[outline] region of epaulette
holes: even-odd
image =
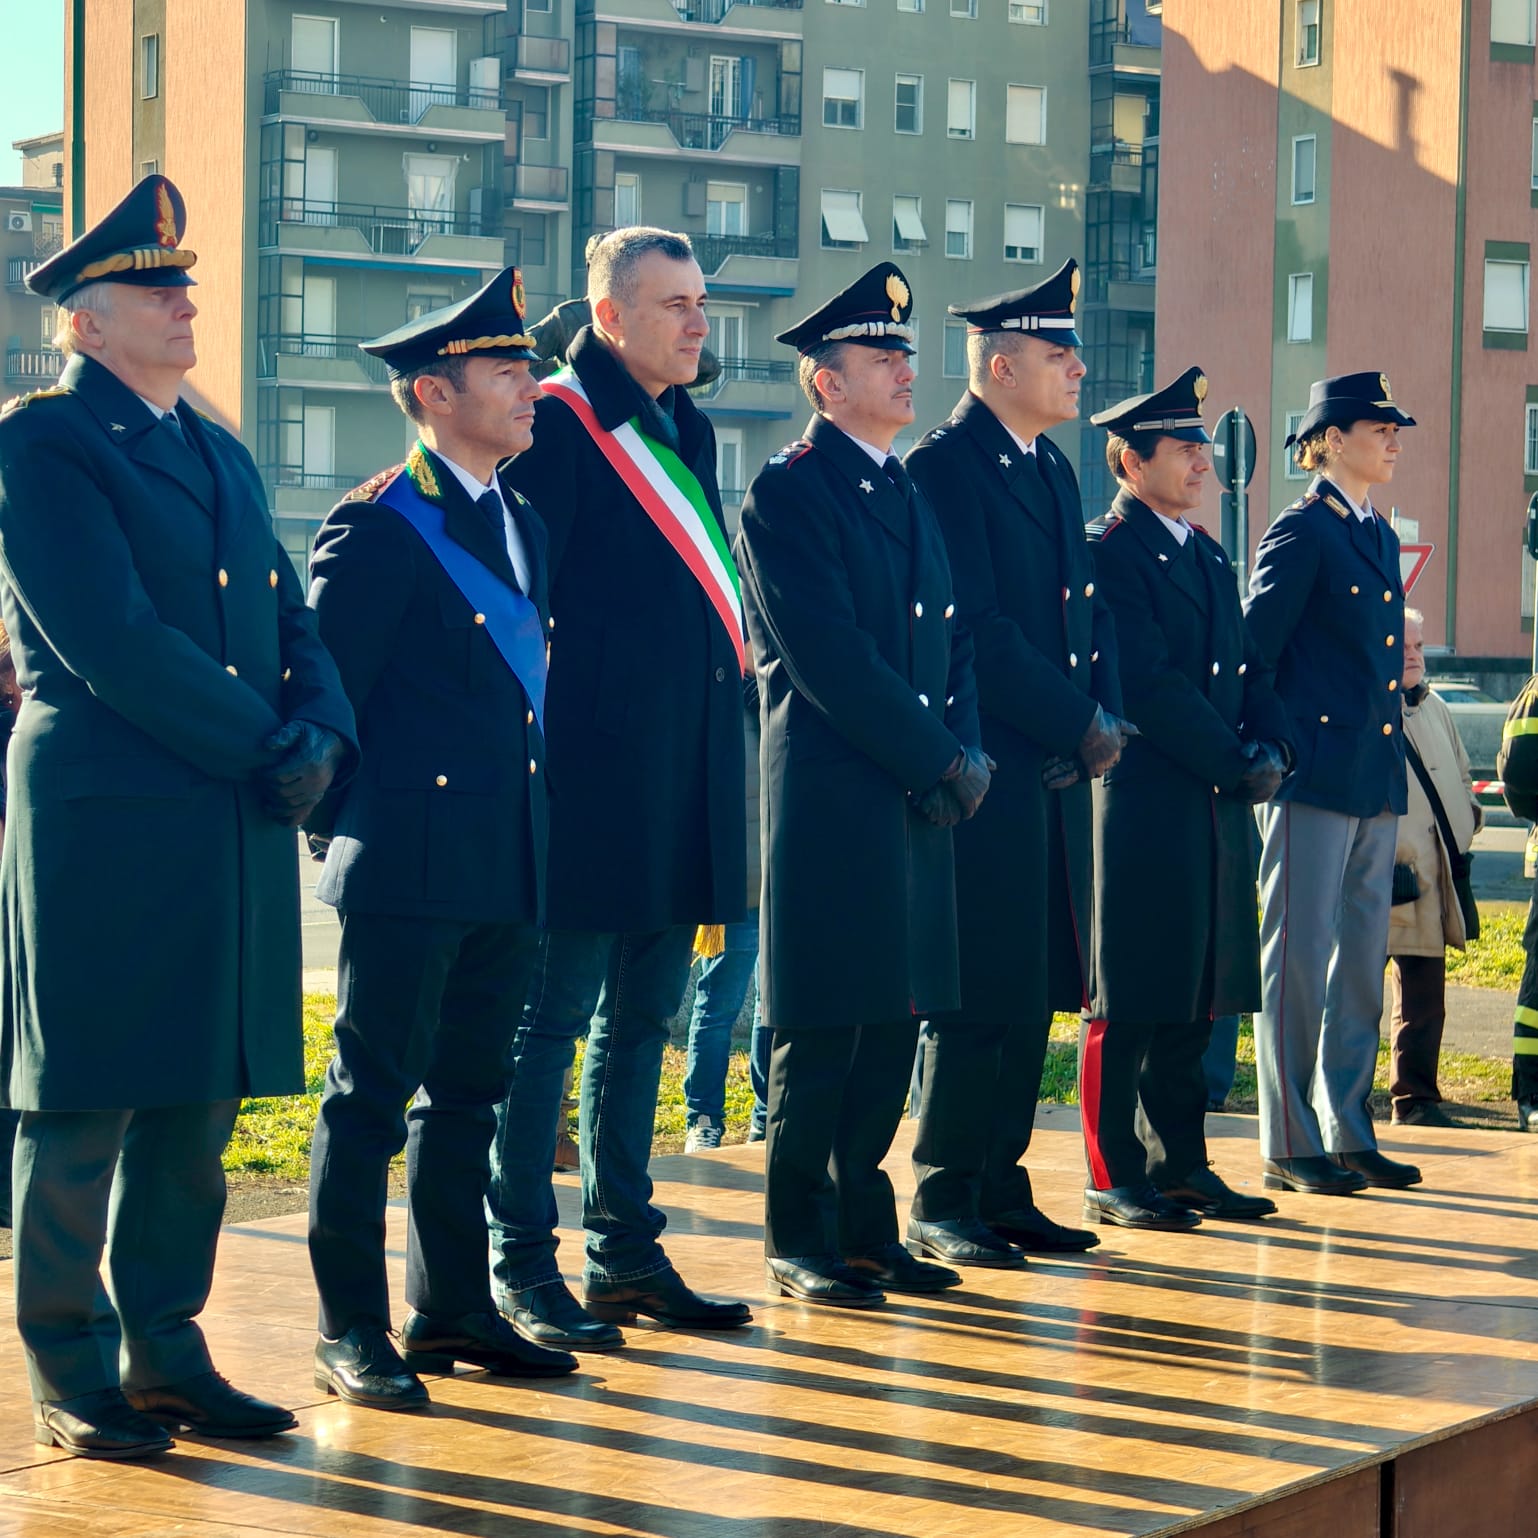
[[[1114,531],[1123,525],[1125,521],[1119,513],[1108,513],[1089,522],[1085,527],[1086,542],[1093,544],[1101,543]]]
[[[961,420],[953,416],[942,424],[930,430],[920,441],[920,445],[934,441],[941,441],[950,433],[960,429],[964,426]]]
[[[382,471],[347,493],[343,498],[343,502],[372,502],[380,491],[400,473],[405,465],[401,464]]]
[[[795,440],[780,449],[768,459],[767,464],[775,466],[779,466],[791,463],[800,458],[812,448],[808,440]]]
[[[8,415],[14,411],[22,409],[36,401],[42,399],[64,396],[70,393],[67,389],[60,387],[49,387],[13,397],[0,406],[0,417]]]
[[[1319,500],[1340,518],[1348,521],[1352,516],[1350,509],[1331,493],[1325,492],[1316,494]]]
[[[1322,500],[1320,493],[1311,490],[1284,509],[1282,513],[1301,512],[1311,505]],[[1342,516],[1346,516],[1337,505],[1333,510]]]
[[[422,444],[419,440],[411,450],[403,467],[418,491],[430,501],[439,502],[442,498],[442,490],[431,462]]]

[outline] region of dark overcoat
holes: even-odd
[[[944,543],[920,492],[911,505],[864,450],[825,418],[814,417],[805,437],[772,457],[747,490],[737,550],[760,690],[764,882],[761,919],[765,1018],[776,1031],[883,1024],[957,1006],[959,992],[951,832],[922,819],[909,800],[934,785],[964,746],[979,742],[971,643],[957,619]]]
[[[1399,572],[1399,540],[1384,518],[1358,519],[1339,489],[1319,476],[1307,494],[1276,517],[1259,544],[1244,607],[1250,630],[1292,719],[1297,764],[1278,796],[1356,817],[1373,817],[1388,809],[1401,816],[1407,809],[1406,761],[1398,690],[1402,673],[1404,593]]]
[[[1126,1024],[1179,1024],[1260,1007],[1254,820],[1251,805],[1235,793],[1247,765],[1241,748],[1245,740],[1291,742],[1291,724],[1272,688],[1243,618],[1237,585],[1222,547],[1198,528],[1182,544],[1146,505],[1123,489],[1100,530],[1096,581],[1116,620],[1125,708],[1141,731],[1094,789],[1096,923],[1091,1013]]]
[[[312,557],[310,602],[357,714],[363,757],[358,775],[323,805],[311,827],[332,837],[316,896],[346,912],[432,917],[491,924],[540,922],[547,833],[545,742],[524,687],[504,660],[485,623],[412,525],[390,506],[376,501],[399,475],[414,476],[425,497],[443,507],[445,533],[515,592],[521,591],[503,539],[471,501],[453,472],[425,450],[417,450],[411,464],[376,478],[336,506],[323,525]],[[530,598],[547,630],[544,528],[535,510],[508,486],[503,491],[530,568]]]
[[[1046,757],[1072,755],[1098,704],[1120,715],[1116,631],[1096,586],[1073,469],[1044,435],[1034,440],[1039,469],[1028,466],[1017,442],[980,398],[967,393],[949,420],[926,435],[908,456],[907,465],[934,508],[946,541],[961,617],[974,640],[982,738],[999,767],[979,815],[956,830],[957,891],[962,961],[962,1003],[957,1024],[1044,1020],[1053,1010],[1078,1010],[1085,1002],[1090,951],[1092,845],[1089,785],[1048,793],[1039,780]]]
[[[536,407],[534,445],[508,466],[508,479],[536,506],[548,529],[552,638],[545,724],[550,745],[548,921],[553,928],[617,932],[740,920],[745,914],[744,768],[741,681],[736,649],[707,595],[563,400],[547,396]],[[639,388],[605,345],[584,327],[568,353],[602,427],[610,431],[648,409]],[[672,391],[681,457],[697,476],[723,532],[712,427],[683,390]]]
[[[0,600],[24,697],[8,756],[9,809],[0,874],[0,937],[4,966],[0,1046],[9,1105],[22,1109],[70,1110],[155,1107],[302,1090],[298,865],[295,834],[263,814],[255,775],[271,760],[262,741],[284,721],[303,717],[342,736],[356,759],[353,715],[287,555],[275,539],[254,464],[238,440],[181,403],[185,444],[106,368],[79,357],[67,365],[57,389],[32,398],[0,419]]]

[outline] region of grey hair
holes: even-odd
[[[591,304],[606,297],[628,304],[635,299],[635,270],[641,259],[656,251],[676,262],[694,261],[694,251],[688,235],[655,227],[631,226],[608,233],[588,251],[587,298]]]
[[[54,348],[68,358],[77,351],[72,320],[75,313],[85,311],[106,315],[112,313],[114,284],[107,281],[97,281],[78,289],[59,305],[57,324],[53,341]]]
[[[431,361],[390,381],[391,394],[399,407],[413,422],[420,423],[426,420],[427,414],[415,392],[414,385],[421,378],[432,376],[444,380],[456,394],[464,391],[466,369],[469,359],[467,355],[454,355]]]
[[[1406,623],[1413,622],[1424,627],[1425,619],[1423,612],[1415,608],[1407,606],[1404,610],[1404,619]]]
[[[797,377],[802,390],[815,410],[823,414],[826,404],[815,383],[816,372],[824,368],[841,372],[845,364],[846,349],[852,344],[842,341],[834,341],[821,344],[810,352],[800,355],[797,366]]]
[[[1024,334],[1001,331],[991,331],[979,333],[969,333],[966,338],[966,350],[970,385],[974,389],[988,381],[991,360],[996,356],[1014,356],[1020,351],[1025,340]]]

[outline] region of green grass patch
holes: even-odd
[[[1522,939],[1526,916],[1526,906],[1502,903],[1481,907],[1481,935],[1463,952],[1447,950],[1447,979],[1450,984],[1501,990],[1515,994],[1522,974],[1525,958]]]

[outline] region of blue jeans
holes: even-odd
[[[686,1074],[683,1086],[687,1125],[691,1127],[703,1117],[709,1117],[718,1127],[725,1122],[725,1080],[729,1063],[731,1034],[755,978],[759,936],[758,916],[755,910],[750,919],[725,926],[725,950],[701,962],[689,1030]]]
[[[1208,1105],[1218,1105],[1225,1101],[1234,1084],[1237,1046],[1240,1020],[1238,1015],[1227,1015],[1213,1019],[1210,1041],[1202,1059]]]
[[[751,1118],[751,1128],[754,1135],[761,1139],[766,1136],[768,1108],[768,1082],[773,1032],[762,1019],[762,995],[760,990],[755,1006],[754,1019],[749,1048],[749,1070],[754,1102]]]
[[[694,930],[693,925],[646,933],[605,933],[559,930],[544,933],[523,1016],[509,1052],[510,1088],[498,1114],[487,1203],[493,1253],[493,1286],[500,1298],[557,1282],[557,1208],[551,1179],[564,1080],[580,1036],[588,1034],[579,1098],[583,1221],[587,1234],[585,1275],[589,1280],[630,1281],[661,1273],[671,1265],[658,1241],[667,1219],[651,1204],[652,1186],[648,1169],[663,1051],[687,981]]]

